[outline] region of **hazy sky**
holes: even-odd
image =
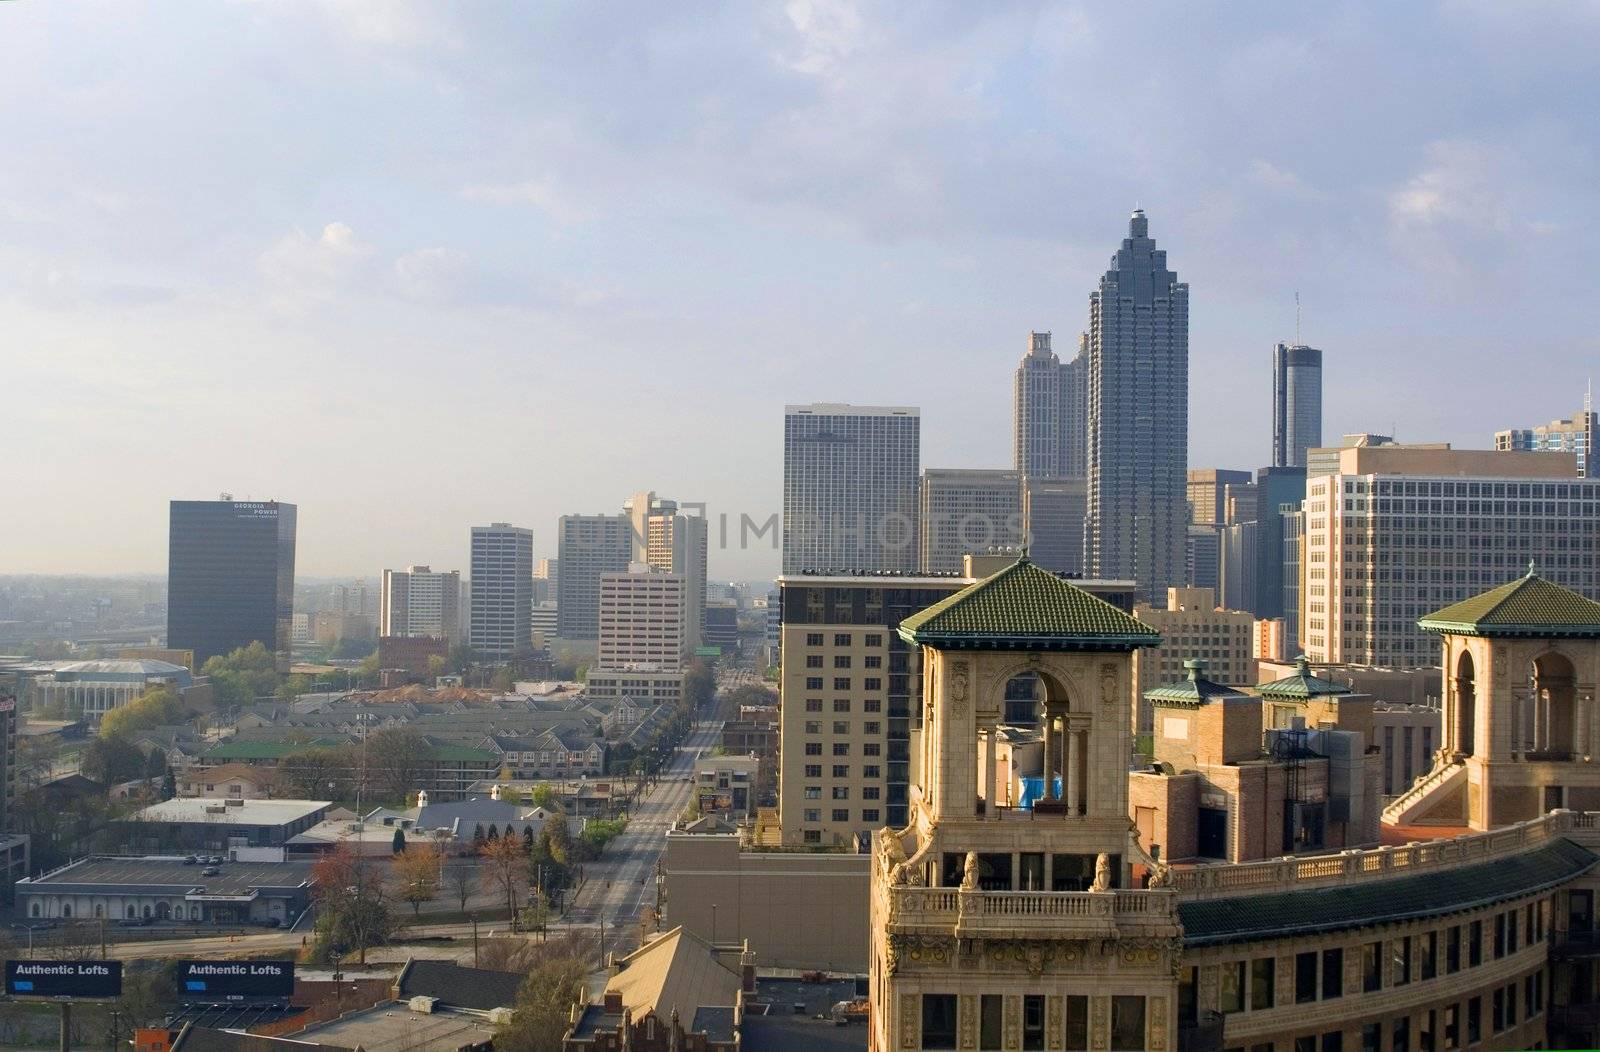
[[[923,466],[1010,466],[1010,376],[1033,328],[1070,348],[1087,320],[1087,298],[1138,204],[1191,294],[1191,464],[1254,468],[1270,460],[1270,346],[1294,332],[1293,292],[1303,295],[1305,341],[1326,350],[1326,432],[1397,429],[1402,438],[1487,446],[1496,427],[1538,423],[1576,411],[1600,350],[1595,324],[1600,8],[1594,2],[1291,5],[906,3],[795,0],[789,4],[248,2],[140,3],[0,4],[0,572],[162,570],[169,497],[276,497],[299,504],[302,574],[368,573],[414,561],[461,568],[470,524],[504,519],[536,529],[536,556],[551,555],[558,514],[614,510],[636,488],[765,518],[780,504],[782,404],[824,400],[923,407]],[[771,549],[712,554],[714,576],[772,574]]]

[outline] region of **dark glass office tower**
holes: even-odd
[[[168,647],[194,650],[197,670],[207,659],[259,641],[276,655],[280,670],[288,671],[291,647],[297,506],[288,503],[223,501],[172,501],[170,505],[168,584]]]

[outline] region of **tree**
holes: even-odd
[[[415,916],[420,916],[420,906],[437,898],[441,884],[443,856],[435,845],[426,841],[422,841],[393,856],[392,865],[396,877],[399,897],[413,906]]]
[[[367,949],[386,940],[394,925],[384,882],[376,867],[356,854],[346,845],[341,845],[323,857],[313,866],[314,896],[320,911],[311,958],[321,962],[336,954],[342,957],[353,951],[359,952],[359,963],[365,966]]]
[[[464,913],[475,883],[475,874],[474,867],[464,862],[459,862],[449,867],[447,875],[447,883],[458,902],[458,908]]]
[[[145,770],[145,757],[137,747],[119,737],[94,739],[83,748],[80,758],[80,767],[85,776],[108,786],[141,777]]]
[[[515,673],[511,666],[505,665],[496,669],[491,680],[491,689],[497,693],[508,693],[513,690],[515,682]]]
[[[504,895],[513,931],[517,925],[517,893],[525,877],[525,866],[526,858],[521,839],[512,834],[502,838],[489,840],[478,852],[484,863],[482,878],[487,890],[497,891]]]
[[[548,810],[555,806],[558,796],[555,788],[547,783],[540,783],[532,789],[531,800],[534,806]]]
[[[497,1052],[561,1052],[563,1035],[568,1027],[571,1006],[585,997],[585,977],[590,965],[587,955],[579,952],[576,946],[569,949],[564,946],[561,956],[553,956],[533,966],[519,991],[511,1018],[496,1031],[493,1044]]]
[[[379,653],[373,652],[363,658],[357,668],[357,674],[360,681],[369,683],[376,679],[380,666]]]
[[[141,731],[154,727],[179,722],[183,713],[183,706],[180,698],[171,687],[163,685],[148,689],[128,704],[103,714],[100,726],[100,737],[130,740]]]
[[[330,652],[330,659],[345,660],[364,658],[375,655],[377,648],[377,641],[371,638],[341,637]]]
[[[434,679],[446,673],[448,665],[446,656],[435,654],[428,656],[426,664],[427,672],[430,679]]]
[[[694,659],[689,665],[685,675],[682,696],[685,706],[691,710],[695,710],[708,706],[715,697],[715,679],[709,667],[702,660]]]
[[[544,823],[541,830],[540,839],[550,858],[564,866],[572,862],[572,841],[566,820],[563,815],[552,815]]]
[[[292,752],[283,757],[277,769],[279,778],[287,791],[302,798],[313,799],[347,799],[353,796],[355,764],[351,746],[339,747],[310,747]]]
[[[541,890],[535,890],[530,896],[529,902],[522,908],[520,919],[522,931],[539,933],[541,943],[546,940],[548,922],[552,912],[549,897]]]
[[[257,698],[274,694],[279,681],[275,655],[258,640],[246,647],[236,649],[228,654],[215,656],[206,661],[200,673],[210,678],[220,708],[236,708],[254,703]]]
[[[400,855],[405,853],[407,849],[406,839],[402,828],[396,827],[392,841],[392,854],[396,855]]]
[[[523,836],[523,845],[524,853],[532,857],[537,841],[531,823],[524,827]]]
[[[311,677],[304,675],[291,675],[278,684],[274,694],[281,699],[292,699],[312,691],[313,683]]]
[[[365,748],[369,785],[387,800],[403,801],[432,775],[436,752],[419,733],[407,729],[383,729],[369,735]]]
[[[447,666],[449,670],[457,674],[465,674],[477,658],[469,645],[463,643],[459,643],[451,647],[447,659]]]
[[[479,853],[487,842],[484,829],[482,823],[477,823],[475,826],[472,839],[472,845],[474,853]]]

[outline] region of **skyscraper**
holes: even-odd
[[[1230,485],[1248,484],[1251,480],[1251,472],[1231,469],[1191,468],[1186,471],[1186,498],[1189,510],[1189,523],[1194,525],[1219,526],[1227,524],[1227,490]]]
[[[1051,349],[1051,332],[1034,332],[1030,334],[1029,349],[1017,367],[1014,379],[1014,468],[1028,477],[1045,478],[1082,477],[1086,471],[1086,390],[1087,370],[1086,337],[1080,337],[1079,354],[1064,364]]]
[[[1307,346],[1279,342],[1273,349],[1273,466],[1305,467],[1307,449],[1322,446],[1322,351]]]
[[[600,587],[602,574],[627,572],[633,555],[632,522],[627,514],[614,515],[564,515],[559,519],[559,572],[557,582],[557,634],[561,639],[597,639],[600,607]]]
[[[1598,419],[1587,398],[1584,409],[1569,419],[1558,420],[1531,428],[1502,430],[1495,433],[1495,449],[1503,451],[1548,451],[1573,452],[1577,455],[1578,474],[1583,477],[1595,477],[1600,474],[1600,467],[1589,454],[1594,445]]]
[[[682,607],[685,619],[684,638],[690,651],[701,644],[704,633],[708,545],[708,524],[704,516],[681,514],[678,502],[657,497],[652,491],[635,494],[624,502],[623,509],[632,521],[632,561],[644,563],[654,570],[681,575],[684,579],[685,593]]]
[[[1029,476],[1023,482],[1023,518],[1025,539],[1033,562],[1052,571],[1080,576],[1083,566],[1083,540],[1086,505],[1086,484],[1082,477],[1052,479]]]
[[[208,659],[258,641],[275,654],[280,671],[288,671],[291,652],[297,507],[281,502],[241,502],[228,500],[170,502],[167,647],[193,650],[197,669]]]
[[[920,416],[917,408],[819,404],[786,406],[784,439],[783,568],[784,573],[844,571],[914,570],[918,559],[917,529]]]
[[[1186,509],[1188,330],[1188,289],[1166,265],[1166,253],[1154,247],[1143,210],[1133,212],[1128,233],[1091,299],[1088,390],[1089,410],[1088,517],[1086,527],[1086,571],[1096,578],[1134,578],[1140,594],[1151,602],[1164,601],[1167,588],[1183,583]]]
[[[502,523],[471,528],[471,542],[469,638],[471,647],[481,656],[490,660],[505,659],[531,648],[531,633],[533,549],[531,530]]]
[[[598,630],[597,668],[609,670],[644,668],[666,671],[680,670],[690,647],[684,634],[690,618],[686,616],[687,589],[684,575],[657,570],[644,563],[633,563],[627,572],[602,574],[600,581]]]
[[[460,571],[434,572],[427,566],[412,565],[403,570],[383,570],[381,589],[379,636],[384,637],[441,637],[453,644],[460,638]]]
[[[929,469],[924,472],[920,493],[919,541],[921,550],[920,567],[923,573],[960,572],[965,554],[981,554],[997,547],[1014,549],[1024,542],[1021,478],[1019,472],[988,469]]]

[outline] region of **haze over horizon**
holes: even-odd
[[[1136,20],[1114,4],[862,5],[836,0],[697,9],[693,20],[671,7],[263,3],[9,5],[0,11],[0,128],[10,149],[0,184],[0,387],[9,397],[0,483],[27,515],[0,518],[0,574],[161,572],[170,498],[282,499],[299,505],[298,572],[307,577],[367,576],[412,562],[465,571],[469,526],[504,520],[535,530],[535,557],[553,556],[559,514],[613,512],[639,488],[761,522],[780,508],[783,404],[818,401],[921,407],[923,467],[1011,467],[1011,375],[1035,328],[1069,356],[1088,318],[1088,297],[1137,205],[1190,295],[1190,465],[1253,469],[1270,462],[1270,348],[1295,334],[1295,292],[1304,302],[1303,341],[1325,350],[1325,438],[1360,429],[1484,449],[1497,428],[1540,424],[1578,410],[1600,346],[1590,315],[1600,6],[1553,3],[1348,4],[1312,11],[1249,3],[1204,18],[1179,3],[1154,4]],[[712,527],[711,576],[756,579],[777,573],[776,549],[720,550]]]

